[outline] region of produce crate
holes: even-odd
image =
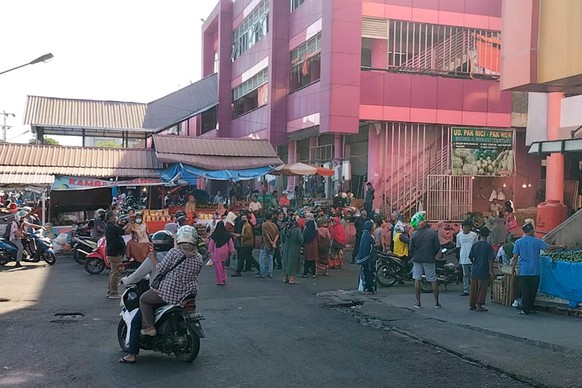
[[[498,276],[492,283],[491,302],[501,304],[507,306],[511,306],[513,301],[512,292],[511,288],[513,280],[513,276],[509,275],[505,275],[503,276]]]

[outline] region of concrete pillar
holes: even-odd
[[[547,157],[546,176],[546,201],[553,200],[563,203],[564,197],[564,155],[555,153]],[[547,140],[559,140],[559,134],[561,107],[561,101],[564,95],[558,92],[548,93],[547,104]]]
[[[296,163],[298,158],[297,153],[297,141],[293,140],[289,140],[288,145],[288,162],[289,164],[294,163]],[[289,191],[293,191],[295,185],[295,181],[296,181],[295,177],[288,177],[287,186],[287,190]]]
[[[338,134],[334,135],[334,160],[337,164],[333,168],[339,164],[339,180],[335,182],[334,187],[334,195],[340,189],[342,189],[342,179],[341,164],[343,157],[343,136]]]

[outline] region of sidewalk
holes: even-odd
[[[582,379],[579,368],[582,363],[582,319],[543,312],[527,316],[519,315],[516,309],[492,303],[487,299],[487,312],[469,311],[468,297],[458,296],[462,290],[460,286],[449,287],[448,291],[440,290],[441,309],[434,309],[434,300],[432,294],[421,294],[422,309],[413,308],[415,300],[412,281],[404,285],[379,289],[377,295],[367,296],[353,290],[342,290],[319,293],[327,305],[350,314],[362,324],[390,331],[417,341],[423,342],[454,354],[466,360],[509,375],[533,386],[556,386],[565,387],[581,385]]]

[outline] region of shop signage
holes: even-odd
[[[490,176],[507,176],[512,173],[514,165],[513,134],[513,130],[503,130],[483,128],[459,127],[452,127],[452,158],[451,163],[453,175]]]
[[[76,177],[60,176],[56,176],[51,190],[82,190],[122,186],[149,186],[162,184],[160,179],[142,178],[137,178],[132,180],[122,181],[105,180],[101,179]]]

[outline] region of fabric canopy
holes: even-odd
[[[310,165],[303,163],[294,163],[290,164],[286,164],[278,167],[270,174],[273,175],[298,176],[310,175],[333,176],[335,172],[331,169],[328,169],[320,167]]]
[[[217,171],[205,170],[190,166],[176,163],[170,167],[161,174],[162,179],[168,182],[175,182],[179,180],[184,180],[191,184],[195,184],[195,179],[198,177],[215,180],[229,180],[231,179],[235,181],[254,179],[258,178],[270,173],[274,167],[270,166],[241,170],[223,170]]]

